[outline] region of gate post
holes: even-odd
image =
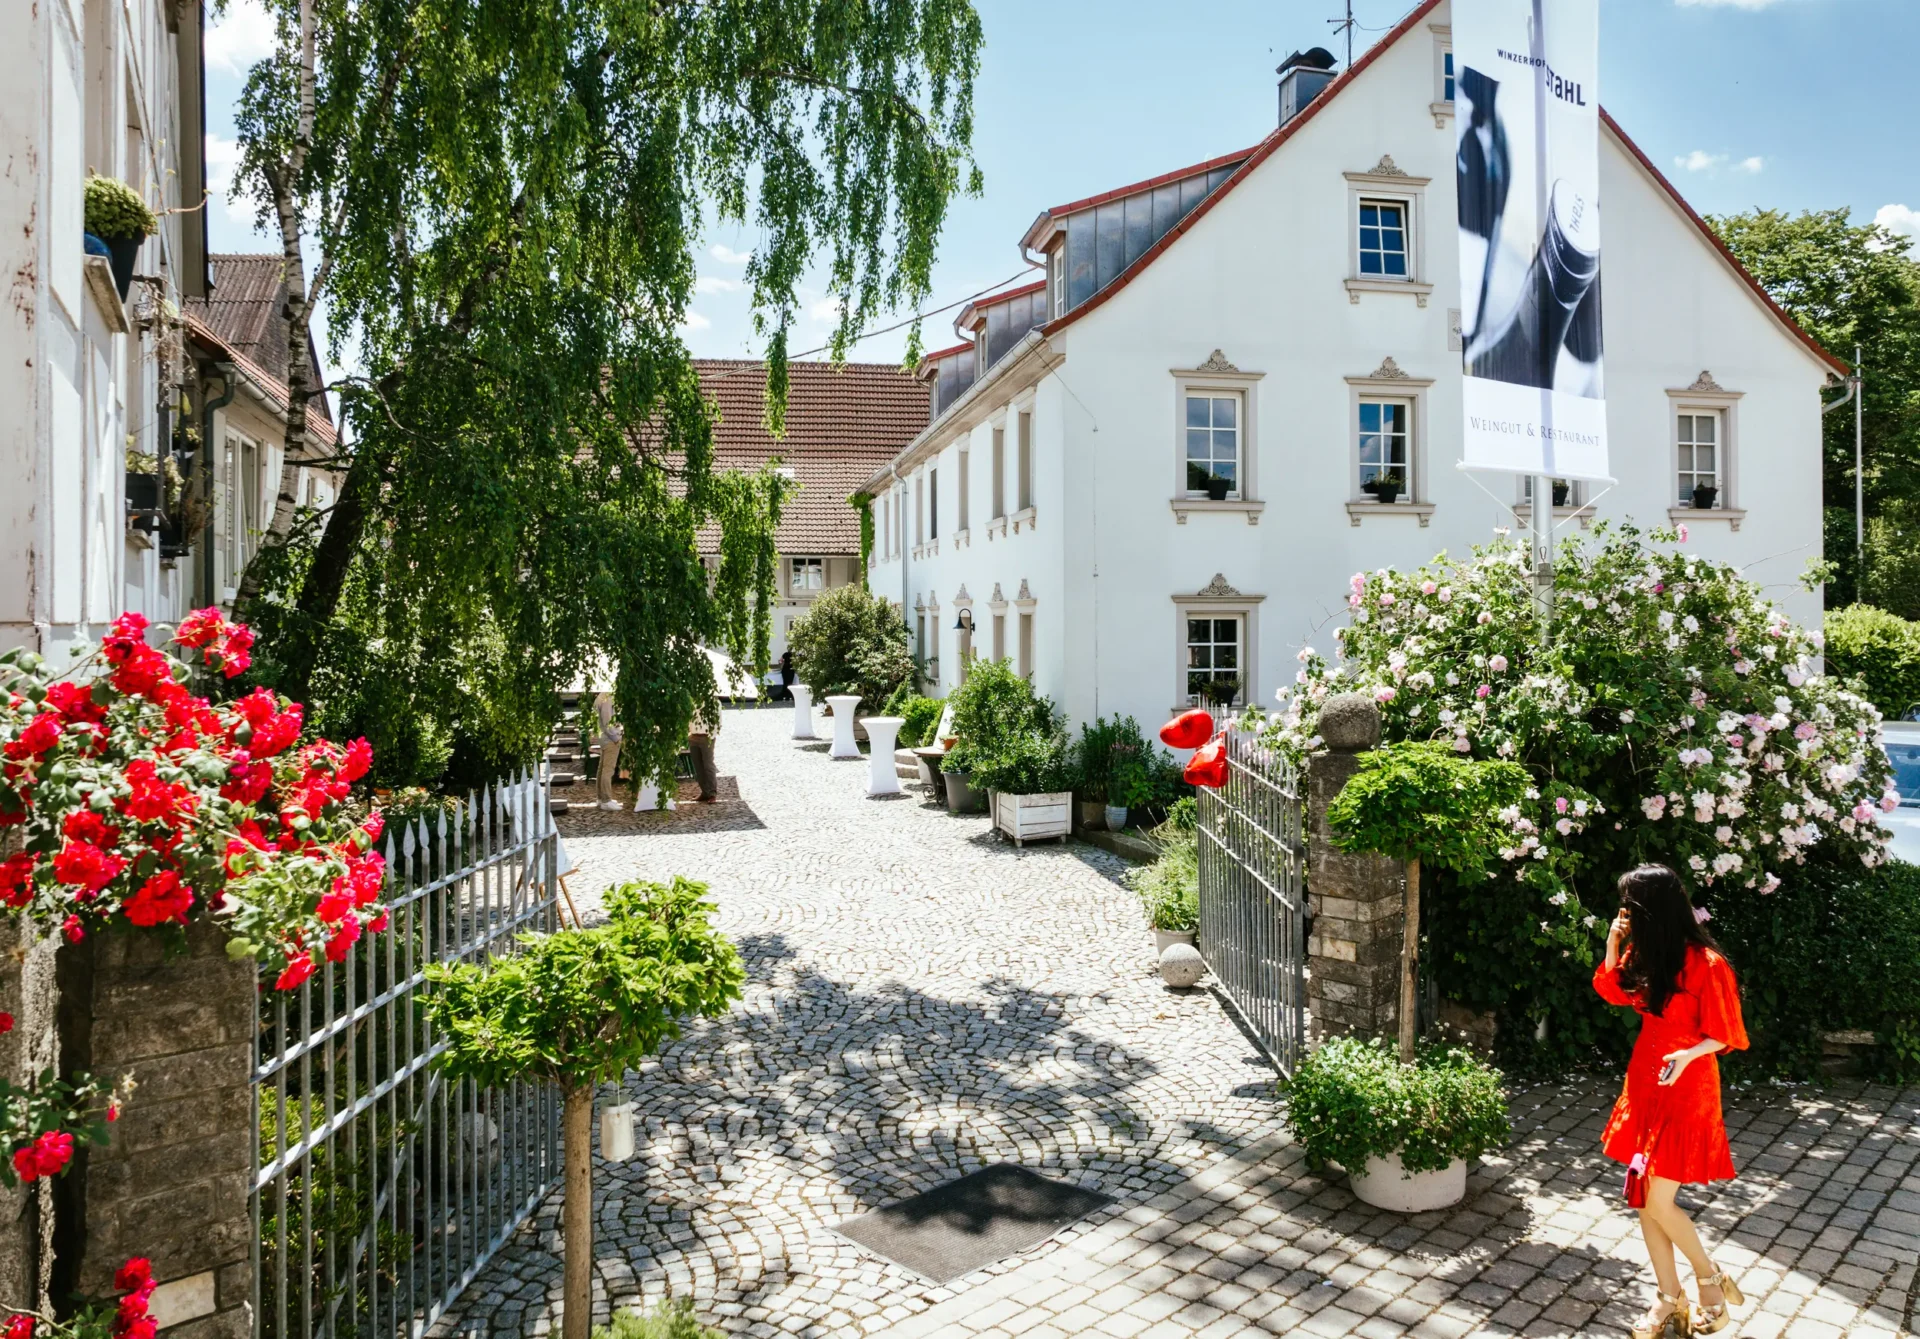
[[[1313,918],[1308,944],[1309,1036],[1314,1045],[1331,1036],[1393,1037],[1398,1031],[1400,960],[1406,892],[1404,863],[1381,856],[1348,854],[1333,846],[1327,821],[1327,808],[1358,769],[1359,755],[1379,745],[1381,722],[1376,704],[1363,693],[1332,696],[1323,706],[1318,729],[1326,747],[1308,760],[1309,908]]]
[[[63,1073],[85,1070],[105,1079],[132,1073],[138,1086],[105,1147],[84,1149],[55,1188],[54,1295],[110,1295],[114,1271],[130,1256],[150,1257],[158,1287],[152,1311],[170,1339],[243,1339],[251,1333],[251,1184],[255,1160],[252,1085],[256,966],[227,957],[225,928],[200,918],[186,928],[184,952],[156,932],[102,934],[60,948],[60,1048]]]

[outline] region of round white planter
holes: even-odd
[[[1172,944],[1180,943],[1192,946],[1196,943],[1196,932],[1163,930],[1157,928],[1153,930],[1156,957],[1161,954]]]
[[[1108,804],[1104,806],[1103,816],[1107,830],[1117,832],[1125,829],[1128,812],[1128,807]]]
[[[1386,1158],[1369,1157],[1364,1172],[1349,1172],[1350,1186],[1355,1196],[1367,1204],[1394,1212],[1415,1213],[1439,1209],[1459,1203],[1465,1196],[1467,1161],[1458,1159],[1440,1170],[1406,1174],[1397,1152]]]

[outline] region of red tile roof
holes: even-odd
[[[188,309],[225,344],[284,382],[288,352],[287,327],[282,313],[286,298],[283,255],[274,253],[226,253],[209,255],[214,288],[206,299],[189,299]],[[324,382],[318,355],[309,336],[312,375],[316,385]],[[313,402],[322,417],[331,420],[330,408],[324,395]]]
[[[233,363],[238,371],[261,390],[283,415],[289,399],[285,381],[223,339],[191,310],[182,315],[188,332],[210,348],[223,360]],[[307,428],[311,442],[317,446],[332,447],[337,443],[337,430],[322,411],[322,397],[315,397],[307,407]]]
[[[1038,328],[1048,335],[1063,329],[1104,304],[1163,253],[1344,90],[1373,62],[1441,4],[1441,0],[1424,0],[1377,43],[1371,47],[1295,117],[1271,133],[1246,156],[1234,172],[1111,281],[1069,312]],[[1651,173],[1678,206],[1787,329],[1825,363],[1845,374],[1848,366],[1825,349],[1779,307],[1698,214],[1686,202],[1617,123],[1602,109],[1600,117],[1626,148]],[[1110,192],[1048,212],[1055,214],[1073,211],[1199,171],[1197,167]],[[1221,166],[1241,156],[1231,155],[1210,162]]]
[[[759,361],[695,359],[703,391],[720,412],[713,432],[717,468],[757,469],[776,455],[794,474],[800,490],[787,500],[777,534],[778,549],[787,554],[858,554],[860,522],[848,499],[928,425],[928,389],[896,364],[791,362],[785,437],[776,439],[765,429],[765,368]],[[715,551],[718,537],[704,533],[700,539],[702,551]]]

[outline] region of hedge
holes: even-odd
[[[1859,688],[1888,717],[1904,717],[1920,700],[1920,625],[1872,606],[1857,604],[1825,615],[1825,661],[1828,672],[1840,678],[1857,681]]]

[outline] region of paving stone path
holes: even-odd
[[[1011,848],[980,818],[954,818],[918,797],[866,798],[866,763],[829,761],[823,744],[791,741],[788,710],[728,712],[720,740],[721,802],[657,816],[581,811],[563,821],[581,912],[590,918],[608,881],[682,873],[712,884],[718,918],[749,964],[745,998],[726,1019],[698,1026],[622,1085],[645,1119],[634,1161],[598,1165],[597,1312],[667,1295],[692,1296],[707,1322],[751,1336],[1131,1336],[1576,1334],[1620,1332],[1651,1293],[1633,1222],[1618,1200],[1618,1170],[1596,1154],[1597,1134],[1616,1082],[1600,1078],[1517,1093],[1515,1146],[1475,1170],[1466,1205],[1406,1219],[1358,1206],[1339,1177],[1310,1174],[1279,1129],[1271,1071],[1212,993],[1164,989],[1118,859],[1080,845]],[[1920,1091],[1847,1084],[1728,1093],[1729,1121],[1744,1179],[1690,1197],[1724,1265],[1744,1272],[1751,1301],[1727,1336],[1891,1336],[1910,1323],[1920,1236]],[[832,1224],[1001,1160],[1105,1191],[1118,1203],[1033,1250],[939,1288],[834,1234]],[[437,1334],[539,1335],[558,1326],[557,1196],[469,1288]]]

